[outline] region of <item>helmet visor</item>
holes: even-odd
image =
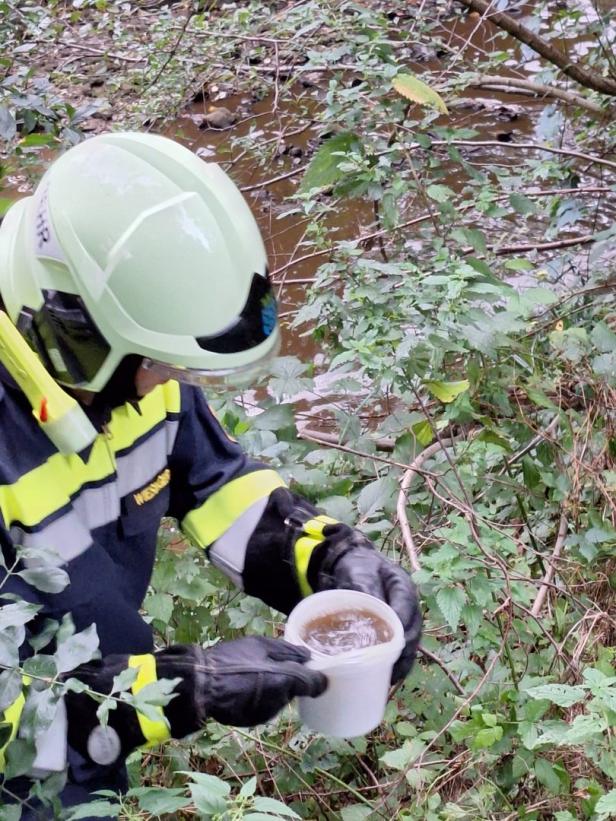
[[[273,361],[280,351],[280,336],[267,354],[249,364],[233,368],[212,370],[202,370],[177,366],[153,360],[145,357],[142,366],[155,377],[165,380],[173,380],[206,388],[211,387],[234,388],[244,390],[255,386],[270,374]]]

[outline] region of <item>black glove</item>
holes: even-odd
[[[388,603],[398,615],[404,628],[406,644],[392,671],[392,683],[402,680],[411,670],[420,640],[422,621],[416,589],[409,575],[404,569],[385,558],[363,534],[344,524],[327,525],[323,531],[325,539],[312,553],[308,570],[308,580],[313,590],[318,591],[341,588],[361,591],[372,595]]]
[[[318,696],[326,689],[327,681],[323,674],[304,667],[310,656],[309,651],[281,640],[259,637],[249,637],[218,644],[206,650],[194,645],[177,645],[154,654],[158,679],[181,679],[175,688],[176,695],[163,709],[173,737],[180,738],[198,730],[209,717],[233,726],[251,726],[268,721],[296,696]],[[69,744],[82,755],[101,764],[110,764],[147,742],[141,731],[136,711],[127,703],[119,703],[116,709],[109,712],[108,726],[112,729],[102,731],[96,717],[97,703],[86,693],[70,693],[66,695]],[[98,693],[111,693],[113,678],[128,666],[128,656],[110,656],[102,660],[83,665],[70,674]]]

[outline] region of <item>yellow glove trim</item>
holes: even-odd
[[[138,674],[131,688],[133,695],[137,695],[141,689],[157,680],[156,665],[155,657],[151,654],[129,656],[128,664],[129,668],[138,668]],[[156,712],[161,716],[161,721],[154,721],[137,711],[137,715],[141,731],[146,740],[144,747],[149,748],[167,740],[171,736],[161,707],[155,707]]]
[[[306,597],[314,592],[310,586],[307,577],[308,567],[313,550],[324,540],[323,531],[324,527],[331,524],[338,524],[337,520],[324,515],[320,515],[307,521],[303,526],[304,535],[295,541],[294,550],[295,564],[298,582],[302,596]]]
[[[268,496],[278,487],[286,487],[285,481],[274,471],[265,469],[251,472],[230,481],[224,485],[195,510],[188,513],[182,522],[182,530],[194,543],[201,547],[208,547],[224,534],[235,521],[255,503]]]

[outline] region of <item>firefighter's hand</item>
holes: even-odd
[[[195,646],[173,647],[166,651],[164,663],[158,663],[159,673],[167,677],[182,676],[182,682],[177,686],[180,696],[165,708],[174,736],[180,737],[200,727],[207,718],[212,718],[224,724],[242,727],[250,727],[268,721],[297,696],[318,696],[326,689],[327,681],[324,675],[305,666],[311,655],[307,649],[292,645],[283,640],[261,637],[248,637],[237,640],[221,642],[213,647],[205,650]]]
[[[309,651],[281,640],[259,637],[251,637],[221,643],[207,649],[192,645],[176,645],[154,654],[156,678],[176,680],[173,697],[163,709],[172,738],[181,738],[200,729],[208,717],[226,724],[243,727],[252,726],[268,721],[297,696],[319,696],[326,688],[328,682],[322,673],[308,669],[305,665],[310,657]],[[143,734],[149,724],[140,721],[137,712],[127,703],[117,702],[116,709],[109,711],[108,727],[101,727],[96,716],[97,703],[87,692],[66,694],[69,744],[83,756],[99,764],[111,764],[152,739]],[[109,694],[112,690],[114,677],[128,667],[129,656],[112,656],[84,665],[70,674],[98,693]]]
[[[406,644],[392,671],[392,683],[402,680],[409,672],[414,662],[421,634],[422,619],[416,589],[408,573],[401,567],[385,558],[364,535],[344,524],[336,524],[325,528],[323,532],[325,539],[316,552],[309,571],[309,579],[313,581],[313,590],[326,590],[339,588],[356,590],[370,594],[388,603],[398,615],[404,628]]]

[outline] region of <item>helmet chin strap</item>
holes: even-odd
[[[137,393],[136,382],[136,374],[143,361],[143,356],[130,354],[124,357],[102,390],[91,394],[92,399],[90,403],[83,402],[86,411],[96,424],[106,424],[109,420],[113,409],[128,402],[137,410],[140,397]]]

